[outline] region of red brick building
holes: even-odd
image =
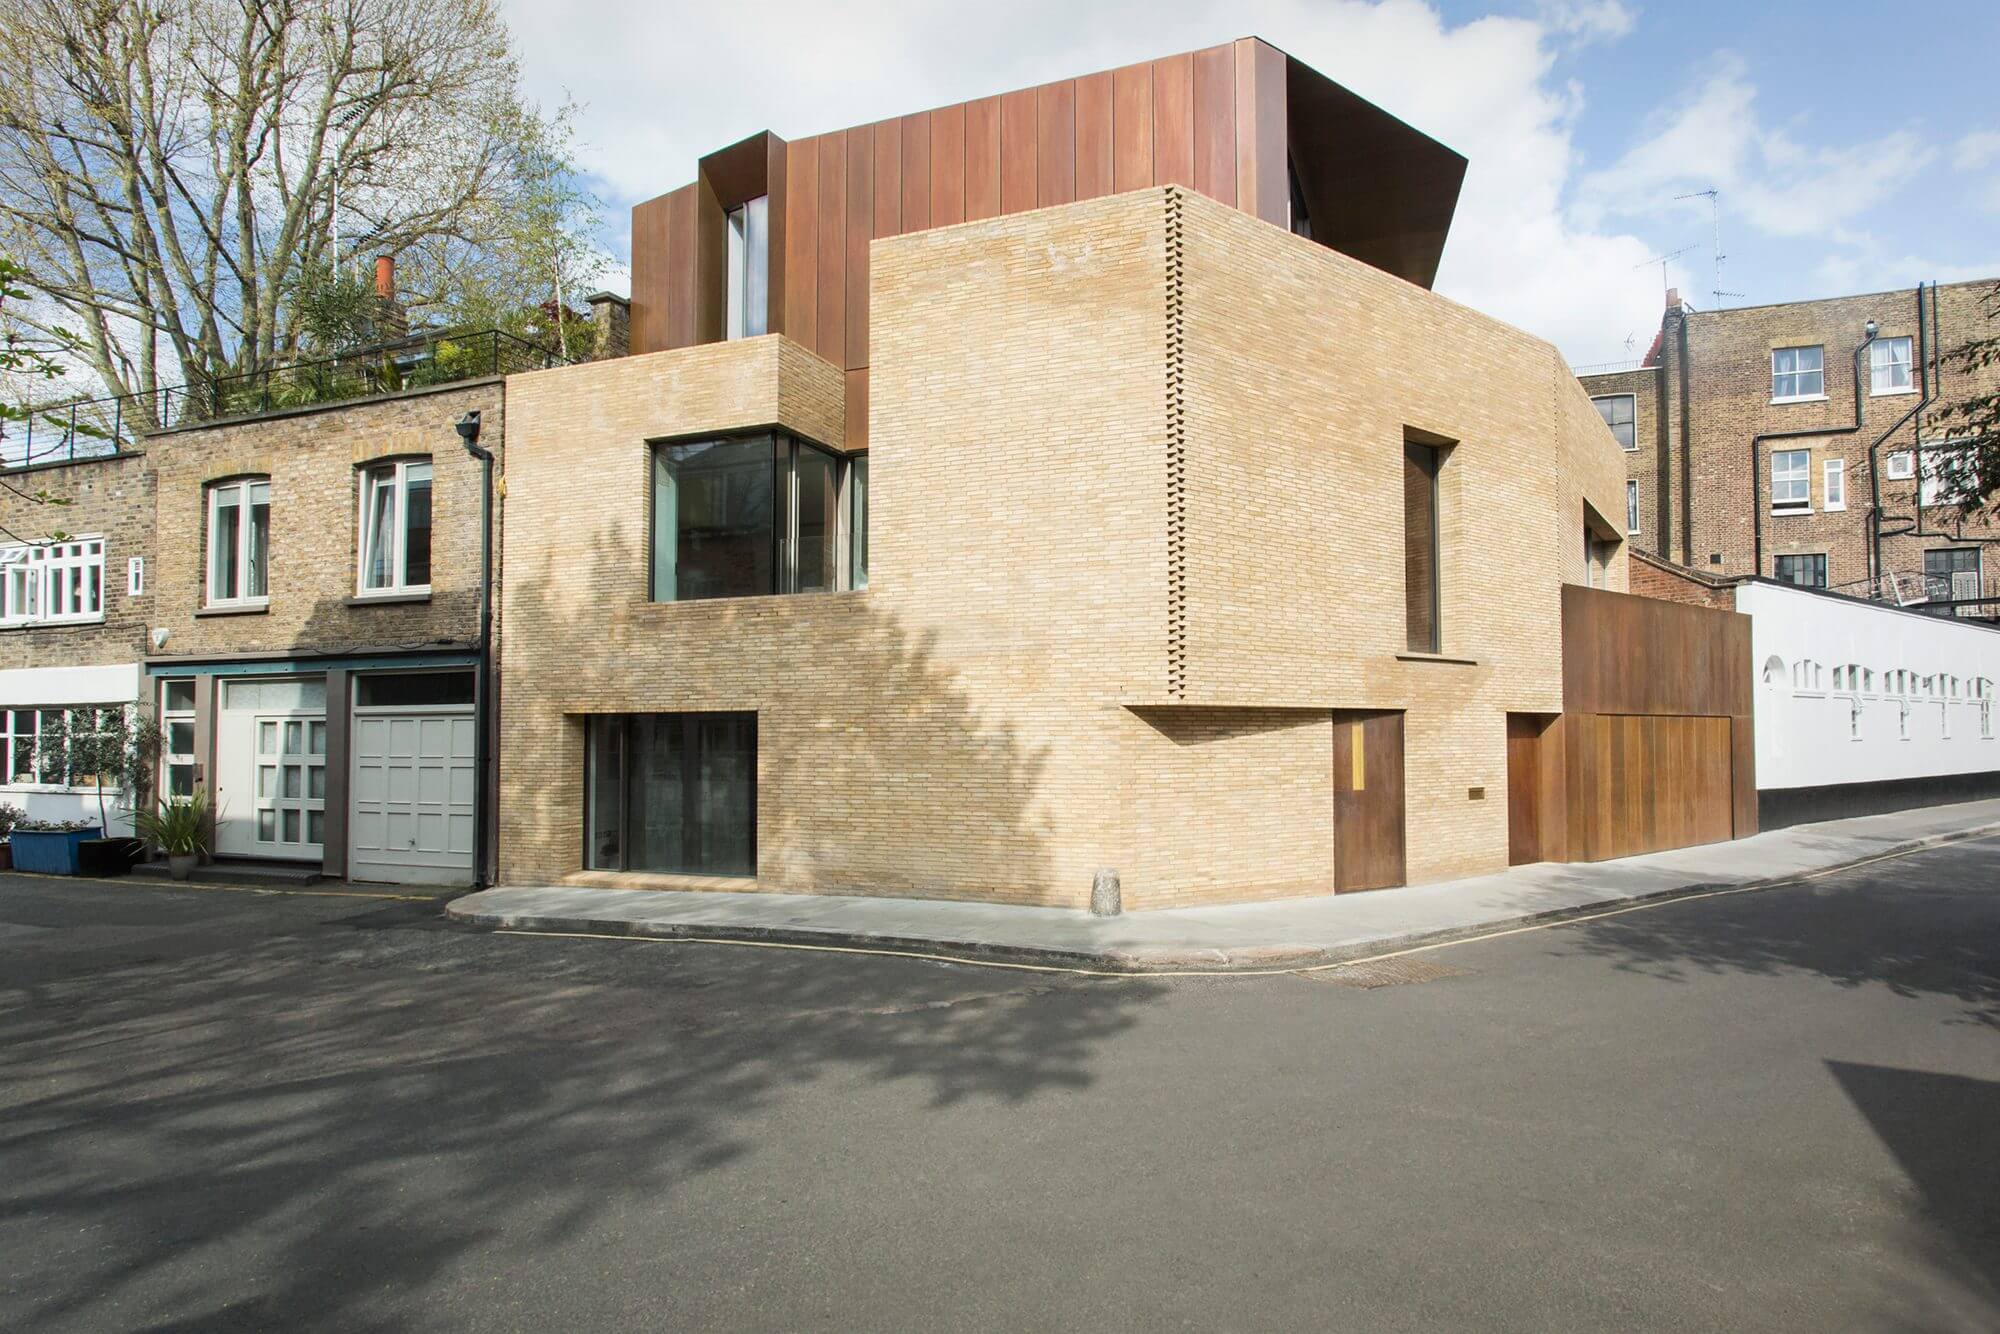
[[[1897,601],[2000,598],[2000,526],[1964,520],[1953,500],[1954,445],[1938,410],[1975,387],[1939,354],[1990,330],[1992,279],[1864,295],[1703,312],[1685,307],[1671,291],[1660,332],[1640,366],[1579,375],[1627,454],[1627,531],[1632,547],[1713,576],[1758,575]]]

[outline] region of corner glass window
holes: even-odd
[[[835,590],[854,587],[852,550],[857,537],[865,552],[866,532],[855,529],[851,460],[786,436],[773,434],[661,445],[655,449],[652,506],[652,600],[663,602]]]
[[[755,713],[595,715],[586,722],[585,864],[588,869],[741,876],[756,874],[756,767],[757,721]]]
[[[211,486],[208,490],[207,546],[209,571],[208,605],[262,603],[268,600],[268,554],[270,519],[270,484],[268,479],[248,479]]]
[[[429,460],[406,460],[369,467],[362,472],[360,481],[361,539],[360,586],[364,593],[428,592],[430,583],[432,519],[432,466]]]
[[[864,453],[853,458],[850,463],[848,492],[849,558],[849,588],[864,589],[868,586],[868,457]]]
[[[1772,400],[1777,401],[1824,398],[1823,346],[1801,346],[1774,349],[1772,353]]]
[[[759,196],[726,212],[727,247],[725,305],[725,337],[730,340],[764,335],[768,326],[768,196]]]
[[[1614,437],[1623,449],[1629,452],[1636,452],[1636,395],[1612,395],[1593,398],[1593,402]]]

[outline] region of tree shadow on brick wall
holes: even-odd
[[[511,570],[503,634],[574,648],[575,674],[564,686],[563,708],[588,697],[595,712],[758,709],[758,842],[762,887],[853,894],[989,898],[1084,906],[1090,886],[1056,884],[1051,851],[1053,824],[1039,804],[1051,757],[1047,745],[1025,738],[1010,720],[978,704],[939,653],[936,633],[911,627],[872,594],[808,594],[713,601],[647,609],[641,617],[606,615],[605,604],[646,599],[648,552],[600,534],[587,548],[541,566]],[[677,633],[742,643],[747,660],[722,666],[712,687],[696,688],[672,677]],[[574,851],[584,817],[579,800],[527,813],[537,842]],[[604,680],[601,662],[659,662],[654,679]],[[529,705],[521,673],[503,673],[502,710]],[[501,882],[516,881],[503,840]],[[569,744],[581,744],[581,724],[573,722]]]

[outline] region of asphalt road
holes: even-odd
[[[1349,1330],[1994,1330],[2000,1306],[2000,839],[1882,863],[1807,886],[1693,902],[1436,951],[1441,977],[1365,989],[1317,976],[1101,981],[802,951],[482,935],[443,924],[434,904],[0,879],[0,1329],[1315,1328]]]

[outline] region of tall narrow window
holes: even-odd
[[[1626,528],[1628,534],[1637,534],[1639,530],[1639,483],[1635,480],[1628,480],[1626,484]]]
[[[371,467],[361,473],[361,549],[360,583],[363,594],[428,593],[431,578],[432,466],[428,460],[405,460]]]
[[[850,464],[848,488],[848,538],[849,588],[864,589],[868,586],[868,460],[864,453],[853,458]]]
[[[586,861],[589,869],[743,876],[756,874],[756,714],[695,714],[595,715],[588,720],[586,754]]]
[[[1406,603],[1406,647],[1410,652],[1433,653],[1441,652],[1438,479],[1443,453],[1442,448],[1405,440],[1403,478]]]
[[[1888,338],[1877,338],[1869,344],[1870,360],[1870,395],[1880,395],[1912,392],[1912,338],[1907,336]]]
[[[164,734],[161,750],[162,792],[169,797],[188,797],[194,793],[196,765],[195,722],[195,682],[191,679],[176,679],[162,682],[161,712]]]
[[[1636,452],[1636,395],[1612,395],[1592,398],[1593,402],[1614,437],[1623,449],[1629,452]]]
[[[211,486],[208,492],[208,605],[217,606],[265,603],[268,599],[268,553],[270,526],[270,484],[268,479],[247,479]]]
[[[1823,463],[1823,509],[1830,511],[1845,510],[1844,475],[1844,459],[1825,459]]]
[[[664,602],[835,590],[857,586],[852,554],[858,542],[863,555],[859,575],[865,578],[865,511],[854,509],[851,494],[853,461],[781,434],[660,445],[655,451],[652,508],[652,600]],[[844,524],[842,497],[850,497]]]
[[[1800,346],[1774,349],[1772,353],[1772,401],[1779,402],[1824,398],[1823,346]]]
[[[729,210],[726,216],[727,241],[725,306],[726,338],[731,340],[762,335],[768,330],[768,196],[760,196]]]
[[[1774,510],[1803,510],[1809,508],[1811,496],[1810,479],[1810,450],[1778,450],[1771,454],[1771,505]]]

